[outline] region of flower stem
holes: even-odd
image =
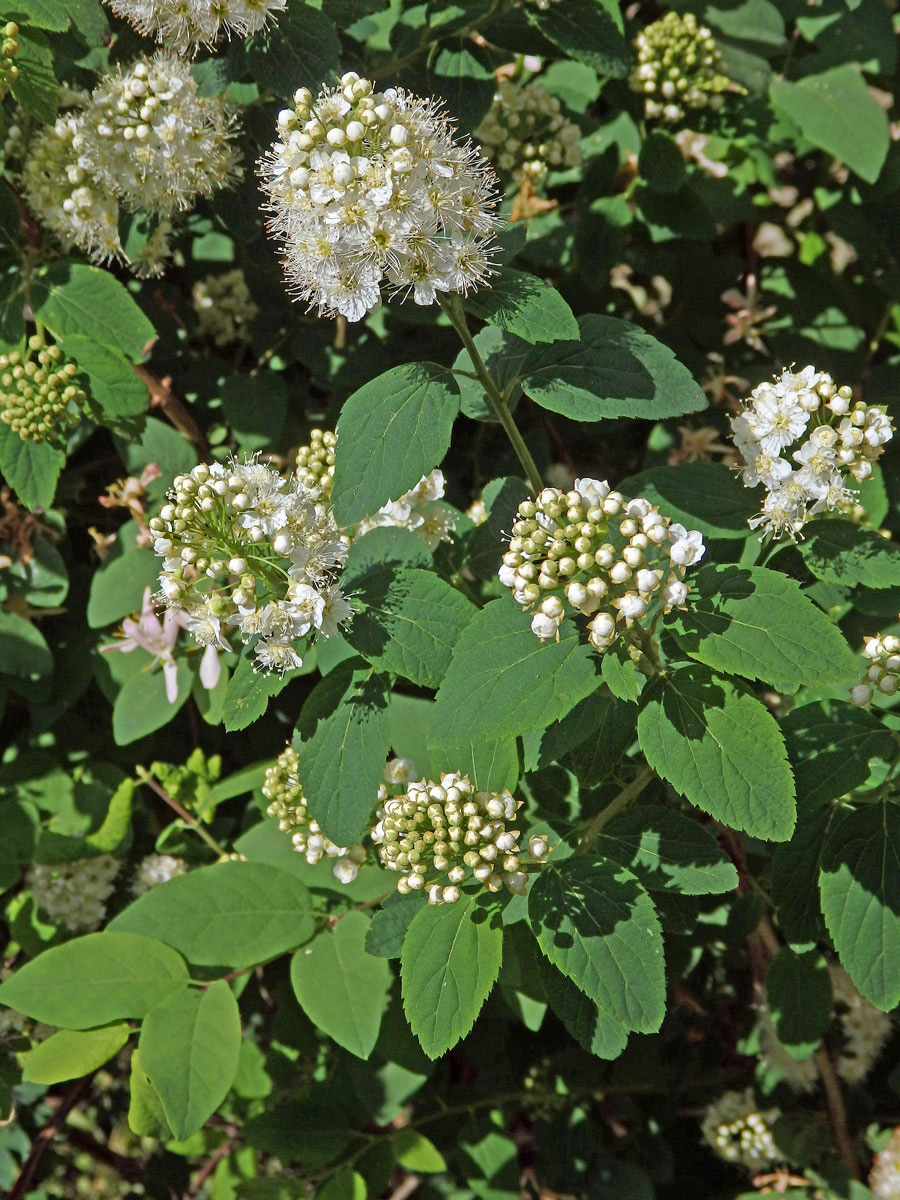
[[[581,836],[578,853],[585,853],[606,824],[636,798],[648,785],[655,776],[652,768],[646,767],[613,798],[589,823]]]
[[[439,298],[441,306],[460,338],[471,360],[478,378],[494,410],[496,417],[504,429],[523,468],[530,485],[536,495],[543,489],[543,482],[539,471],[511,414],[507,403],[497,385],[491,377],[483,360],[480,355],[468,326],[461,301],[457,294]]]

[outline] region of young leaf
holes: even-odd
[[[616,865],[593,857],[578,856],[545,866],[530,889],[528,900],[529,919],[543,954],[597,1006],[601,1014],[636,1032],[656,1032],[665,1012],[665,976],[662,936],[653,903],[634,876]]]
[[[11,978],[0,984],[0,1002],[42,1022],[71,1029],[88,1029],[126,1018],[138,1018],[176,992],[184,990],[189,980],[187,968],[181,956],[168,946],[150,937],[132,933],[107,931],[88,934],[47,950],[17,970]]]
[[[489,323],[530,343],[554,342],[560,340],[577,340],[579,336],[578,324],[569,306],[557,290],[537,276],[505,267],[492,282],[492,286],[467,297],[466,308]]]
[[[99,268],[62,260],[52,265],[34,282],[33,305],[35,314],[58,340],[64,341],[70,335],[79,335],[120,352],[130,361],[140,361],[146,345],[155,338],[154,328],[125,287],[110,273]]]
[[[808,1058],[817,1048],[830,1022],[832,1014],[832,987],[827,962],[820,953],[813,951],[801,955],[784,946],[770,963],[766,977],[766,999],[778,1039],[790,1055],[798,1059]]]
[[[568,978],[547,960],[543,959],[540,973],[549,1003],[570,1034],[587,1051],[602,1059],[612,1060],[618,1057],[625,1048],[629,1035],[629,1030],[622,1022],[604,1012]]]
[[[422,908],[411,922],[404,941],[401,959],[402,992],[404,1008],[410,1026],[429,1058],[436,1059],[468,1034],[499,973],[502,955],[502,928],[492,920],[490,911],[477,891],[465,891],[457,902]]]
[[[379,909],[375,911],[366,933],[365,948],[368,954],[386,958],[400,958],[406,932],[415,915],[426,905],[426,895],[421,891],[412,891],[404,895],[395,891],[390,894]]]
[[[459,409],[459,390],[449,370],[436,364],[427,362],[398,365],[357,390],[344,403],[338,423],[332,503],[337,521],[349,526],[376,512],[382,505],[403,495],[440,463],[449,448],[452,427]]]
[[[785,842],[792,834],[796,817],[793,779],[786,758],[784,744],[775,719],[759,701],[703,667],[690,665],[672,667],[665,677],[657,677],[644,691],[645,702],[638,719],[638,740],[649,765],[687,799],[722,822],[759,838]]]
[[[798,584],[780,573],[760,567],[710,564],[701,569],[692,583],[688,609],[678,614],[673,626],[680,647],[692,657],[717,670],[771,683],[785,688],[855,682],[859,672],[857,661],[841,632],[825,614],[801,592]]]
[[[378,669],[392,672],[422,686],[437,688],[448,668],[454,645],[477,611],[471,602],[433,572],[416,569],[396,569],[390,566],[371,571],[360,579],[356,594],[364,607],[355,617],[346,634],[347,641]]]
[[[499,739],[542,727],[562,717],[598,686],[597,658],[569,623],[562,624],[560,642],[540,642],[531,631],[529,620],[507,597],[492,601],[478,612],[459,638],[437,697],[430,724],[431,739],[449,745],[461,743],[476,729],[483,740]]]
[[[246,862],[226,862],[204,867],[172,879],[146,892],[114,918],[109,929],[144,934],[173,946],[195,965],[239,969],[273,958],[307,941],[314,931],[311,899],[305,885],[293,875],[266,864]]]
[[[842,813],[829,829],[819,880],[822,911],[838,955],[859,991],[881,1010],[890,1011],[900,1003],[900,807],[892,800],[879,800]]]
[[[149,1012],[143,1022],[139,1042],[140,1063],[159,1098],[168,1124],[177,1140],[184,1141],[200,1128],[226,1098],[237,1070],[241,1039],[241,1020],[236,1000],[227,982],[218,979],[203,990],[186,988]]]
[[[712,835],[696,821],[674,810],[654,805],[639,805],[613,818],[602,830],[596,842],[598,853],[632,872],[646,890],[673,891],[683,895],[697,895],[723,893],[738,887],[737,869],[725,856]]]
[[[880,589],[900,586],[900,547],[871,530],[863,528],[848,521],[830,519],[809,524],[809,534],[798,545],[805,564],[816,577],[832,584]]]
[[[296,998],[310,1020],[332,1040],[359,1058],[368,1059],[377,1040],[393,977],[386,959],[373,956],[365,950],[370,919],[363,912],[351,911],[341,917],[333,929],[327,929],[294,955],[291,962],[291,982]]]
[[[49,508],[53,502],[60,473],[66,462],[65,452],[45,442],[24,441],[4,423],[0,423],[0,472],[8,486],[14,490],[22,504],[32,511],[38,508]]]
[[[426,1173],[438,1173],[448,1170],[443,1156],[430,1140],[414,1129],[407,1127],[399,1130],[391,1139],[391,1145],[397,1162],[408,1171]]]
[[[290,675],[280,676],[254,671],[255,655],[246,652],[239,661],[229,681],[223,709],[224,728],[229,732],[239,731],[251,725],[265,713],[269,700],[280,693],[290,681]]]
[[[104,1064],[124,1046],[130,1034],[130,1028],[125,1022],[85,1031],[61,1030],[37,1045],[24,1057],[23,1082],[48,1085],[79,1078],[92,1072]]]

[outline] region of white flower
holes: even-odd
[[[271,14],[283,11],[287,0],[230,0],[226,3],[213,4],[206,0],[104,0],[118,16],[130,22],[139,33],[182,53],[189,51],[195,53],[200,45],[211,46],[224,35],[230,38],[232,34],[245,37],[264,28]]]
[[[771,1126],[780,1114],[776,1107],[761,1111],[755,1101],[751,1088],[741,1091],[726,1091],[706,1108],[701,1126],[703,1137],[718,1156],[729,1162],[738,1163],[756,1172],[782,1160],[771,1133]]]
[[[55,865],[32,864],[26,875],[25,885],[32,891],[39,909],[50,921],[72,932],[89,931],[100,927],[106,912],[106,901],[114,891],[114,881],[122,862],[107,853],[91,858],[80,859]]]
[[[138,896],[158,885],[178,876],[185,874],[188,869],[187,863],[182,859],[175,856],[154,853],[146,856],[139,863],[135,873],[132,885],[132,895]]]

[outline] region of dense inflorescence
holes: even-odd
[[[747,464],[740,470],[746,487],[764,486],[766,493],[760,515],[749,521],[752,528],[762,527],[765,533],[795,537],[809,519],[821,513],[846,512],[854,507],[858,493],[850,489],[870,476],[873,466],[894,434],[891,420],[881,407],[853,401],[850,387],[837,387],[830,375],[809,365],[799,372],[785,370],[771,383],[765,382],[756,387],[731,422],[735,444]]]
[[[285,274],[298,297],[323,315],[338,315],[356,322],[380,303],[383,287],[425,305],[436,303],[439,293],[463,293],[484,283],[490,274],[492,232],[495,227],[495,177],[486,159],[469,144],[457,140],[451,123],[437,100],[419,98],[399,87],[376,93],[373,83],[352,72],[342,76],[339,88],[323,88],[315,99],[306,87],[294,94],[294,107],[278,114],[278,138],[260,165],[271,213],[270,230],[283,246]]]
[[[878,634],[863,638],[864,645],[861,656],[869,662],[864,680],[851,689],[851,702],[858,707],[865,707],[871,702],[877,692],[886,696],[894,696],[900,689],[900,637],[890,634],[886,635]]]
[[[264,28],[272,15],[283,11],[287,0],[205,0],[104,0],[116,14],[130,22],[139,33],[167,46],[180,53],[196,52],[200,46],[211,46],[219,39],[233,36],[245,37]]]
[[[685,569],[700,561],[705,548],[700,534],[670,521],[645,499],[627,500],[601,480],[578,479],[570,492],[546,487],[536,499],[520,503],[510,542],[499,573],[500,581],[512,590],[515,601],[527,610],[537,607],[532,619],[532,631],[543,640],[558,638],[560,624],[567,615],[577,613],[591,618],[588,628],[592,645],[601,652],[635,623],[648,625],[657,613],[685,606],[689,586],[684,581]]]
[[[491,108],[476,132],[476,136],[501,176],[520,182],[527,178],[534,184],[550,169],[560,170],[579,166],[581,162],[580,131],[577,125],[567,119],[558,98],[550,95],[540,83],[533,82],[525,84],[504,80],[499,85]]]
[[[46,344],[43,335],[35,334],[29,340],[25,354],[15,351],[0,355],[0,419],[25,441],[44,442],[57,445],[64,444],[69,431],[79,423],[88,396],[75,381],[78,371],[76,363],[65,358],[59,346]]]
[[[298,448],[296,459],[296,470],[298,477],[307,487],[320,487],[326,502],[330,499],[333,484],[335,457],[336,436],[333,431],[314,428],[309,433],[310,442]]]
[[[332,637],[351,613],[335,578],[348,550],[319,491],[306,486],[296,477],[287,480],[272,468],[255,460],[239,462],[233,459],[227,467],[219,463],[202,464],[175,479],[168,503],[150,523],[156,553],[165,559],[160,579],[162,603],[187,615],[185,626],[199,644],[227,649],[226,632],[235,627],[244,643],[254,639],[255,668],[282,673],[303,664],[293,642],[308,636]]]
[[[132,883],[132,895],[140,896],[152,888],[186,873],[189,865],[183,859],[172,855],[153,853],[142,858],[135,871]]]
[[[723,91],[738,90],[724,72],[724,63],[711,31],[698,23],[694,14],[670,11],[644,29],[635,40],[638,63],[629,80],[632,89],[644,95],[646,117],[674,124],[684,119],[688,111],[720,105]]]
[[[122,862],[108,853],[96,857],[81,859],[56,865],[32,864],[26,876],[26,886],[30,889],[41,912],[52,922],[71,932],[91,931],[98,928],[106,915],[106,902],[113,893],[115,879]]]
[[[192,304],[198,319],[198,334],[219,347],[250,340],[250,327],[258,315],[259,309],[251,296],[244,273],[239,267],[219,275],[210,275],[194,283],[192,291]]]
[[[752,1170],[757,1171],[783,1159],[771,1134],[771,1125],[780,1114],[777,1108],[759,1110],[752,1089],[741,1091],[726,1091],[708,1106],[704,1114],[701,1127],[704,1138],[716,1153],[727,1162],[740,1164]]]

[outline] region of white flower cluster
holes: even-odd
[[[852,402],[852,389],[836,386],[831,376],[809,365],[799,372],[785,370],[773,382],[759,384],[731,422],[735,444],[746,462],[741,472],[746,487],[764,486],[767,492],[760,515],[750,521],[750,527],[793,538],[810,517],[824,512],[847,511],[855,502],[855,495],[849,489],[850,478],[858,483],[866,479],[893,433],[892,422],[881,407]]]
[[[244,273],[239,267],[219,275],[210,275],[194,283],[192,291],[192,303],[198,318],[198,334],[220,347],[239,342],[250,341],[249,328],[258,315],[259,309],[251,296]]]
[[[661,119],[668,123],[676,123],[685,118],[687,110],[715,108],[721,103],[721,93],[731,88],[738,90],[725,75],[723,60],[709,28],[699,25],[694,14],[669,11],[663,17],[647,26],[635,40],[638,64],[628,81],[632,89],[645,95],[645,115],[651,119]]]
[[[160,577],[161,599],[168,608],[187,612],[186,628],[200,645],[230,648],[224,634],[229,626],[236,628],[245,644],[255,637],[255,668],[282,673],[303,664],[292,642],[307,635],[333,636],[351,613],[335,578],[348,550],[318,489],[307,488],[297,477],[286,479],[271,467],[254,459],[244,462],[200,464],[187,475],[177,476],[160,515],[149,522],[156,553],[165,559]]]
[[[550,169],[574,168],[581,164],[580,129],[564,116],[558,97],[550,96],[542,85],[534,82],[522,84],[506,80],[500,83],[491,108],[474,134],[500,173],[520,182],[527,177],[534,184]]]
[[[315,101],[306,87],[294,94],[294,108],[279,112],[277,140],[259,164],[271,211],[270,230],[284,244],[286,276],[299,297],[321,314],[358,321],[379,304],[384,282],[393,293],[412,294],[416,304],[434,304],[440,293],[462,293],[485,282],[490,274],[491,234],[495,227],[495,177],[487,161],[470,144],[456,141],[453,126],[437,100],[420,98],[400,88],[376,92],[371,82],[351,72],[342,76],[338,89],[323,87]]]
[[[869,1188],[878,1200],[900,1200],[900,1126],[894,1130],[886,1146],[876,1156],[868,1181]]]
[[[189,208],[198,196],[209,196],[237,176],[233,120],[221,96],[201,97],[189,63],[166,48],[103,77],[81,114],[73,144],[78,156],[78,165],[107,191],[132,209],[166,214]]]
[[[878,635],[863,638],[864,647],[860,654],[870,663],[864,680],[852,688],[850,694],[851,702],[858,707],[864,707],[871,703],[876,690],[883,695],[894,696],[900,689],[900,638],[895,635]]]
[[[754,1097],[752,1088],[741,1091],[727,1091],[710,1104],[704,1114],[701,1127],[703,1137],[716,1153],[727,1162],[739,1164],[755,1171],[784,1159],[775,1144],[771,1131],[772,1124],[780,1114],[776,1107],[760,1111]]]
[[[96,930],[103,921],[106,910],[105,903],[114,890],[114,881],[121,865],[120,860],[108,853],[96,857],[81,859],[56,865],[32,864],[26,875],[25,886],[31,891],[40,910],[52,923],[73,932]]]
[[[132,894],[136,897],[142,895],[154,887],[186,873],[189,868],[185,860],[171,855],[154,853],[144,857],[137,866],[132,883]]]
[[[283,11],[287,0],[176,0],[104,0],[117,15],[130,22],[139,33],[182,53],[190,51],[195,53],[200,46],[211,46],[223,35],[245,37],[264,28],[271,14]]]
[[[527,877],[520,867],[519,830],[509,827],[521,805],[507,790],[500,792],[475,791],[467,776],[452,771],[441,775],[440,782],[411,782],[404,793],[384,802],[371,838],[385,867],[402,873],[396,888],[402,894],[425,888],[429,904],[438,905],[460,899],[460,884],[473,877],[494,893],[505,885],[513,893],[524,893]],[[528,849],[533,860],[541,859],[548,849],[545,838],[532,837]],[[434,880],[434,876],[446,877],[447,883]]]
[[[689,586],[682,581],[686,568],[698,563],[706,550],[700,534],[670,521],[645,499],[627,500],[604,480],[576,479],[573,491],[564,492],[556,488],[545,488],[536,499],[520,503],[508,552],[504,554],[498,577],[524,609],[538,607],[532,619],[532,631],[542,640],[558,638],[559,626],[569,611],[592,617],[588,626],[591,644],[601,652],[635,623],[685,605]]]

